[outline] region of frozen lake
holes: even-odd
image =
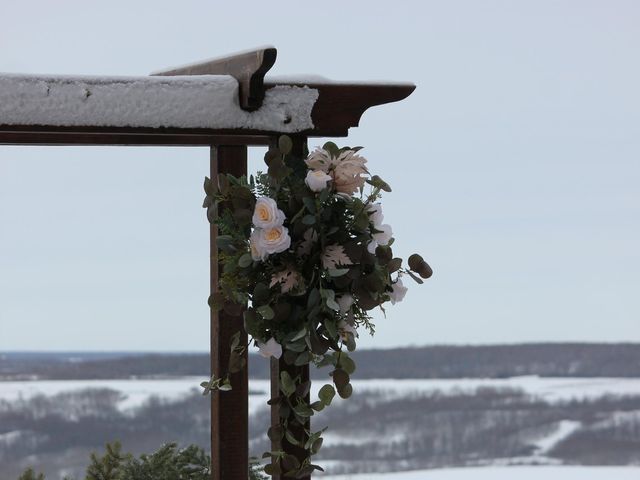
[[[538,480],[542,478],[546,480],[636,480],[640,479],[640,467],[548,467],[544,466],[528,467],[494,467],[460,468],[436,470],[427,470],[380,474],[364,474],[340,476],[333,476],[321,477],[330,480],[441,480]]]

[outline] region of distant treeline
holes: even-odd
[[[360,379],[379,378],[500,378],[527,375],[536,375],[546,377],[640,377],[640,344],[618,344],[543,343],[535,344],[480,346],[437,346],[358,351],[352,354],[358,366],[356,377]],[[205,375],[210,371],[208,354],[131,354],[123,357],[73,360],[63,357],[59,359],[49,358],[45,361],[40,357],[23,354],[0,354],[0,379],[22,378],[33,376],[44,379],[105,379],[137,377]],[[252,354],[249,362],[251,378],[269,378],[269,361]],[[314,373],[320,378],[325,378],[325,373]]]
[[[399,397],[383,392],[357,390],[348,403],[339,403],[313,417],[312,424],[316,429],[329,425],[327,437],[318,459],[319,464],[330,463],[331,473],[348,473],[418,469],[437,467],[457,467],[496,463],[558,463],[588,465],[640,465],[640,397],[606,397],[579,401],[548,402],[514,390],[481,388],[473,392],[444,394],[436,392]],[[156,449],[160,443],[173,442],[183,445],[195,443],[208,449],[210,400],[197,392],[173,402],[153,398],[135,410],[123,412],[118,409],[120,394],[113,390],[99,389],[68,392],[46,397],[40,396],[8,402],[0,400],[0,480],[14,480],[28,465],[47,473],[49,480],[62,478],[63,474],[81,478],[91,451],[100,450],[107,441],[122,440],[125,449],[137,454]],[[269,426],[270,415],[266,407],[252,414],[249,434],[251,455],[259,455],[270,447],[264,433]],[[562,425],[572,427],[562,435]]]

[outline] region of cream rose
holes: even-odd
[[[253,261],[265,260],[268,254],[265,250],[263,246],[259,241],[259,229],[255,229],[251,234],[249,242],[250,242],[250,250]]]
[[[305,179],[305,182],[311,191],[315,192],[319,192],[326,188],[327,184],[332,179],[330,175],[321,170],[309,170]]]
[[[338,329],[342,339],[345,341],[348,339],[348,334],[351,333],[354,337],[358,337],[358,334],[356,328],[352,325],[344,320],[341,320],[338,325]]]
[[[285,219],[284,213],[278,209],[276,201],[274,199],[267,197],[260,197],[256,202],[256,203],[252,219],[253,223],[256,227],[265,229],[282,225]]]
[[[288,233],[288,229],[281,225],[270,228],[262,229],[258,229],[256,244],[256,250],[265,252],[268,254],[280,253],[288,249],[291,244],[291,239]]]

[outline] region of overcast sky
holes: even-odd
[[[265,44],[279,48],[274,74],[314,73],[337,79],[414,81],[419,88],[405,102],[371,109],[343,143],[364,145],[371,170],[386,179],[395,190],[383,199],[385,218],[395,229],[399,254],[421,252],[434,268],[435,276],[423,286],[412,285],[404,303],[389,308],[387,318],[377,315],[378,333],[373,339],[361,338],[361,346],[382,347],[405,345],[561,341],[640,341],[640,2],[631,1],[325,1],[321,2],[119,1],[1,1],[0,72],[145,75],[154,70]],[[202,206],[202,179],[208,172],[207,149],[135,148],[0,147],[0,350],[204,350],[208,348],[208,230]],[[250,168],[258,169],[262,152],[254,151]]]

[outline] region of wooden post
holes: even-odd
[[[301,376],[301,382],[309,381],[309,365],[301,366],[288,365],[282,358],[279,360],[271,357],[271,397],[274,398],[280,396],[280,372],[286,371],[294,378],[299,375]],[[302,460],[306,454],[305,450],[298,446],[293,445],[284,438],[280,441],[276,440],[272,441],[272,451],[282,450],[287,454],[295,456],[298,460]],[[308,418],[305,427],[291,430],[295,438],[307,442],[308,436],[305,430],[310,430],[310,419]],[[271,407],[271,422],[272,426],[280,424],[280,409],[278,404]],[[285,480],[284,475],[274,475],[271,480]],[[304,477],[297,477],[301,480],[311,480],[309,475]],[[309,394],[307,394],[306,401],[309,402]]]
[[[227,392],[213,391],[211,401],[211,438],[212,480],[248,480],[248,365],[241,372],[231,375],[232,390]],[[247,344],[247,335],[244,329],[242,316],[234,316],[211,309],[211,367],[212,375],[219,377],[227,373],[231,339],[234,334],[241,332],[240,344]],[[217,145],[211,147],[210,164],[211,178],[215,181],[219,174],[230,173],[237,177],[247,173],[247,147],[243,145]],[[216,245],[217,227],[212,224],[210,232],[210,243],[211,293],[217,289],[219,271],[218,250]]]
[[[271,374],[271,397],[274,398],[280,396],[280,372],[285,371],[289,373],[292,378],[300,376],[302,384],[310,379],[309,372],[309,365],[300,366],[290,365],[285,362],[283,358],[279,359],[271,358],[270,372]],[[293,455],[300,461],[305,457],[306,451],[302,448],[292,444],[285,437],[280,441],[275,439],[272,443],[272,451],[282,450],[287,454]],[[307,139],[303,136],[294,136],[292,153],[302,161],[307,156]],[[310,420],[308,417],[306,423],[303,427],[292,430],[294,437],[306,444],[308,437],[307,431],[310,431]],[[280,408],[278,404],[271,407],[271,425],[277,425],[280,423]],[[284,475],[274,475],[272,480],[285,480]],[[301,480],[310,480],[310,476],[298,477]],[[274,138],[270,144],[277,145],[277,138]],[[309,403],[310,394],[306,394],[306,402]]]

